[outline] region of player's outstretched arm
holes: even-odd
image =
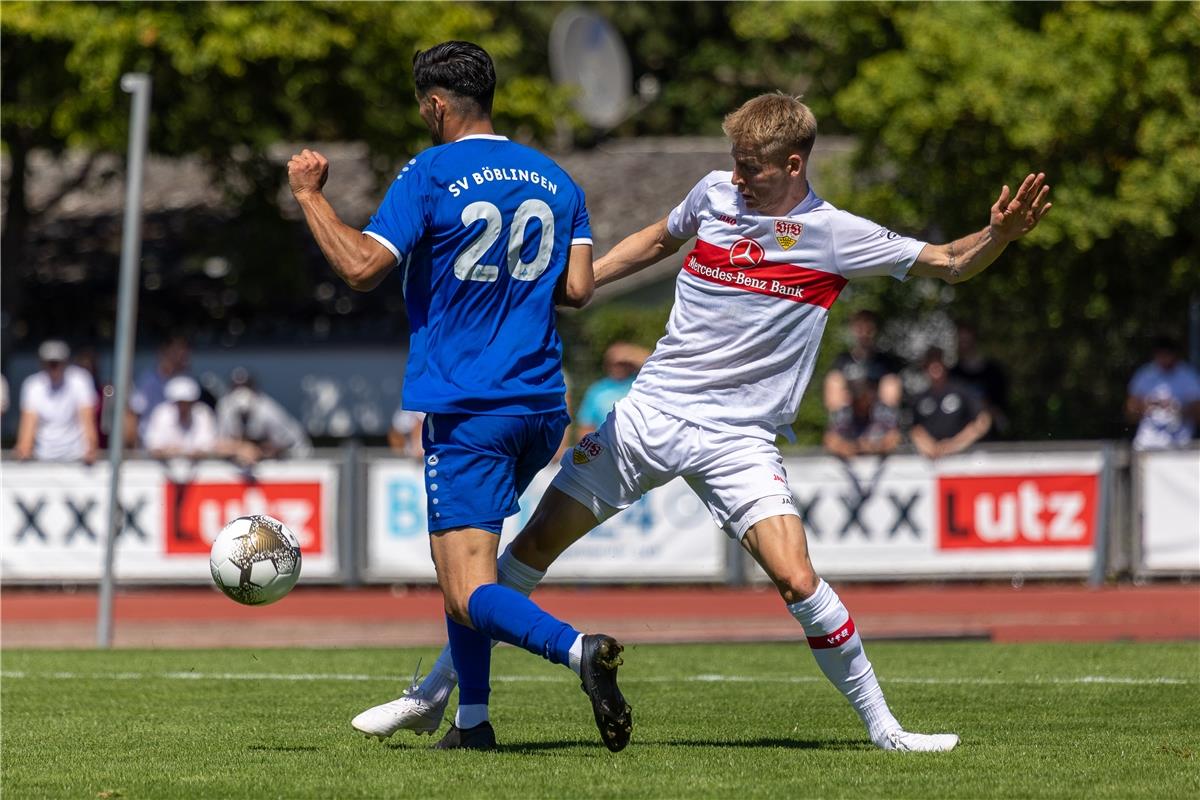
[[[305,216],[309,228],[323,253],[336,273],[354,290],[367,291],[378,285],[395,264],[395,256],[379,242],[342,222],[323,194],[322,189],[328,177],[328,161],[319,153],[306,149],[290,158],[287,166],[290,187]]]
[[[628,236],[597,261],[595,265],[595,286],[602,286],[639,271],[678,251],[685,242],[671,236],[667,229],[667,221],[665,218],[637,232]]]
[[[1045,174],[1027,175],[1015,195],[1010,197],[1010,188],[1005,184],[991,210],[989,225],[980,231],[944,245],[927,245],[923,248],[909,274],[920,277],[935,277],[950,283],[961,283],[980,273],[994,261],[1010,242],[1020,238],[1033,229],[1053,205],[1047,201],[1050,188],[1045,182]]]

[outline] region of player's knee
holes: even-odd
[[[804,600],[811,596],[816,592],[820,579],[813,570],[806,568],[801,568],[777,577],[773,580],[785,603],[790,604]]]
[[[464,626],[473,627],[470,617],[469,608],[469,595],[464,595],[460,593],[445,594],[444,601],[444,605],[445,613],[454,621]]]

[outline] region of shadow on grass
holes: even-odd
[[[271,745],[251,745],[246,748],[250,751],[281,752],[318,752],[321,748],[314,746],[295,746],[281,745],[277,746]]]
[[[660,747],[690,747],[732,749],[854,750],[874,749],[869,743],[858,740],[802,740],[778,738],[764,738],[740,740],[724,740],[708,738],[661,738],[657,739],[635,739],[631,744],[632,749],[649,746]],[[551,753],[555,751],[578,749],[595,750],[597,755],[609,755],[603,746],[593,740],[577,740],[534,741],[503,743],[498,744],[496,752],[520,754]],[[407,743],[386,743],[387,748],[394,750],[424,749]]]

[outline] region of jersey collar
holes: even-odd
[[[469,134],[461,137],[455,140],[455,143],[475,139],[499,141],[507,141],[507,137],[502,135],[492,134]]]
[[[800,204],[783,216],[788,217],[805,213],[813,209],[823,201],[812,189],[811,184],[809,184],[807,194]]]

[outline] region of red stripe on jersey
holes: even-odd
[[[840,647],[844,644],[855,634],[856,630],[852,618],[848,618],[845,624],[833,632],[819,636],[811,636],[807,637],[811,649],[828,649]]]
[[[706,281],[741,288],[752,292],[819,306],[829,309],[848,281],[839,275],[792,264],[759,260],[756,264],[743,268],[732,263],[730,250],[697,239],[696,246],[684,260],[683,266],[686,271]]]

